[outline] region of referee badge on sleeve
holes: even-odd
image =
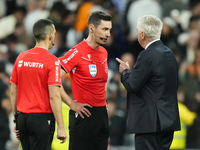
[[[89,65],[89,71],[91,76],[94,77],[95,77],[97,73],[97,69],[96,65]]]

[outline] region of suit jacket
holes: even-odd
[[[174,55],[172,51],[167,47],[159,40],[153,43],[146,49],[139,54],[136,62],[132,72],[127,69],[122,72],[121,80],[124,86],[128,92],[127,99],[127,110],[128,112],[126,129],[128,133],[144,133],[164,131],[173,131],[180,130],[180,120],[179,115],[177,98],[178,78],[178,65]]]

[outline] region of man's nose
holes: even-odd
[[[109,37],[110,35],[110,31],[109,29],[106,33],[106,36]]]

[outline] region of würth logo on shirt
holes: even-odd
[[[42,69],[44,65],[44,64],[36,62],[26,62],[22,60],[19,60],[18,65],[18,67],[22,67],[22,65],[25,67],[40,68]]]
[[[59,67],[57,65],[56,68],[56,81],[59,81],[59,72],[58,71]]]
[[[60,63],[59,59],[58,61],[55,61],[55,65],[59,65]]]
[[[59,81],[59,67],[60,61],[58,60],[59,61],[55,61],[56,68],[55,73],[56,73],[55,80],[58,81]]]
[[[64,62],[65,64],[73,58],[78,52],[79,51],[75,48],[73,53],[67,58],[63,60],[63,64]]]
[[[23,60],[19,60],[18,65],[18,67],[21,67],[23,62]]]

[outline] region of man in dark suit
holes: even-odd
[[[137,28],[138,36],[138,40],[141,46],[145,49],[139,54],[133,70],[131,72],[128,63],[116,58],[116,60],[120,63],[119,67],[119,71],[121,74],[121,81],[128,92],[127,99],[127,109],[128,113],[127,120],[127,133],[135,133],[135,142],[136,150],[169,150],[173,137],[174,131],[180,130],[180,121],[177,100],[178,76],[178,67],[177,62],[172,51],[161,42],[160,37],[163,25],[159,18],[151,15],[146,15],[138,19]]]

